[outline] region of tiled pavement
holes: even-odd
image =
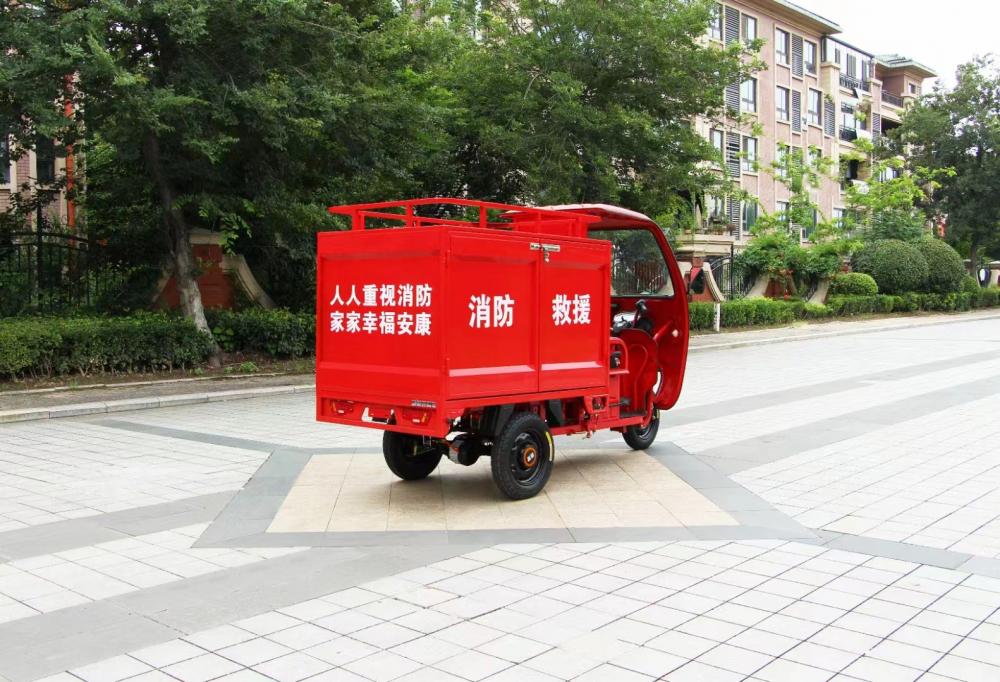
[[[309,396],[286,396],[0,427],[0,621],[0,681],[26,682],[50,675],[60,682],[259,680],[745,680],[1000,680],[1000,467],[996,405],[1000,390],[1000,320],[956,321],[949,324],[693,354],[683,400],[665,419],[657,446],[646,453],[628,453],[614,434],[556,441],[563,455],[547,499],[517,508],[495,500],[480,465],[466,471],[448,464],[420,491],[383,477],[376,434],[313,423]],[[476,508],[516,520],[516,541],[451,532],[446,520]],[[394,535],[388,519],[426,512],[426,490],[438,491],[444,538]],[[373,517],[349,513],[333,524],[340,489],[363,488],[385,503],[383,525],[365,526]],[[658,479],[687,497],[662,500],[667,519],[649,505],[623,503],[642,494],[644,476]],[[641,537],[626,523],[571,522],[573,513],[602,503],[641,526]],[[561,509],[557,503],[566,480],[580,503]],[[699,506],[716,518],[677,517]],[[445,502],[464,482],[471,492]]]

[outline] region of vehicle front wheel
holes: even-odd
[[[385,431],[383,438],[383,452],[386,463],[391,471],[399,478],[410,481],[424,479],[432,473],[439,463],[442,456],[442,450],[436,445],[426,445],[421,437],[389,431]]]
[[[654,407],[652,416],[649,423],[645,426],[638,425],[626,427],[623,432],[623,436],[626,443],[634,450],[644,450],[652,445],[658,433],[659,421],[659,410]]]
[[[499,490],[510,499],[519,500],[535,496],[543,489],[551,473],[553,464],[554,448],[551,435],[545,422],[534,413],[524,412],[513,415],[493,445],[491,455],[491,467],[493,479]]]

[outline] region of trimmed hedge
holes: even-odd
[[[291,358],[313,355],[315,343],[315,316],[311,314],[297,313],[281,310],[249,309],[241,312],[225,311],[211,311],[207,313],[209,324],[216,339],[222,349],[227,352],[246,351],[263,353],[274,357]]]
[[[832,279],[830,287],[830,295],[865,296],[873,296],[879,293],[878,286],[875,280],[869,274],[858,272],[836,274]]]
[[[942,240],[933,238],[926,238],[918,241],[914,244],[928,263],[928,276],[924,290],[929,293],[944,294],[958,292],[966,273],[963,259],[956,250]]]
[[[868,314],[902,313],[920,311],[963,311],[1000,306],[1000,288],[981,288],[975,293],[967,292],[943,294],[906,293],[901,295],[849,296],[831,296],[825,305],[791,301],[764,299],[747,299],[723,302],[721,312],[721,327],[763,326],[785,324],[797,319],[820,319],[828,317],[847,317]],[[690,303],[691,330],[712,330],[715,304],[702,302]]]
[[[977,294],[982,288],[976,278],[970,275],[966,274],[962,278],[959,289],[962,293],[970,293]]]
[[[103,372],[138,372],[189,367],[205,361],[210,353],[211,345],[209,337],[187,320],[156,314],[146,314],[131,317],[111,318],[43,318],[5,319],[0,326],[0,376],[87,374]]]
[[[877,284],[879,292],[885,294],[899,294],[912,291],[923,291],[928,281],[928,264],[920,250],[912,244],[898,240],[885,240],[868,245],[854,257],[854,271],[870,274]]]

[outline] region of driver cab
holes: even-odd
[[[612,350],[619,342],[627,346],[628,372],[633,378],[631,394],[627,399],[631,411],[646,411],[653,408],[670,409],[679,397],[683,381],[689,338],[688,307],[684,278],[662,230],[652,219],[640,213],[599,203],[547,207],[552,209],[597,215],[601,219],[589,225],[588,237],[611,242],[611,336]]]

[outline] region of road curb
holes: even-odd
[[[970,316],[960,315],[952,315],[936,317],[926,322],[916,321],[912,323],[866,327],[861,329],[842,329],[833,331],[769,338],[743,340],[693,346],[689,346],[689,353],[728,349],[751,346],[767,345],[790,342],[859,334],[883,332],[949,324],[959,321],[976,321],[1000,318],[1000,312],[995,314]]]
[[[314,384],[296,384],[291,385],[186,394],[159,397],[137,398],[97,402],[81,403],[33,409],[33,408],[0,411],[0,424],[77,416],[114,413],[128,411],[242,399],[274,395],[282,395],[311,392],[315,389]]]
[[[0,424],[68,417],[115,413],[129,411],[260,397],[310,392],[314,390],[315,384],[288,385],[185,394],[159,397],[138,398],[73,404],[41,408],[29,408],[0,411]],[[931,318],[916,318],[909,324],[890,324],[853,329],[841,329],[834,331],[714,343],[689,347],[689,353],[696,353],[752,346],[758,346],[841,336],[891,331],[949,324],[958,321],[974,321],[1000,318],[1000,312],[987,315],[944,315]]]

